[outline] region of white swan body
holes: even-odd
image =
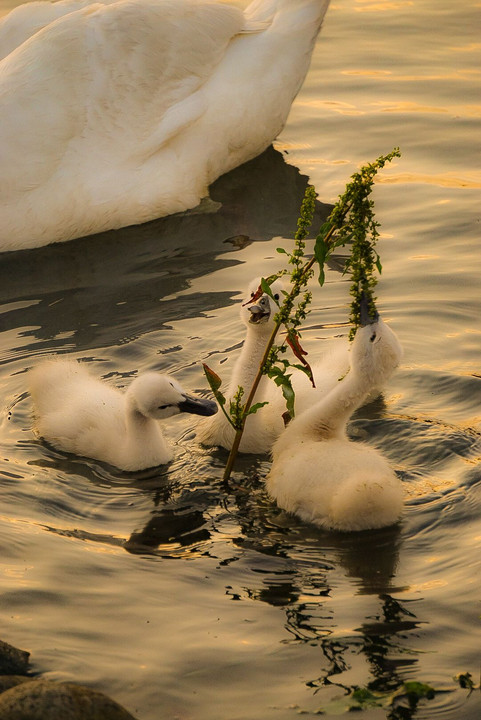
[[[403,503],[403,494],[401,482],[382,455],[372,447],[348,440],[346,433],[346,425],[353,412],[362,404],[371,389],[385,383],[399,363],[403,352],[393,331],[378,318],[358,330],[351,351],[351,366],[349,372],[327,396],[292,421],[273,448],[273,463],[266,480],[267,491],[280,507],[297,515],[304,520],[330,530],[353,531],[376,528],[391,525],[399,519]]]
[[[255,0],[244,13],[234,6],[210,0],[123,0],[86,3],[81,0],[64,0],[59,4],[30,3],[5,18],[0,38],[7,53],[0,64],[0,250],[30,248],[142,222],[197,206],[215,178],[262,152],[280,132],[307,71],[314,43],[330,0]]]
[[[214,402],[187,395],[177,381],[168,376],[153,372],[144,373],[133,380],[128,390],[124,393],[91,376],[84,365],[70,360],[55,359],[40,363],[29,374],[29,389],[34,405],[37,433],[56,448],[69,452],[103,461],[126,471],[140,470],[169,462],[173,455],[172,450],[164,438],[157,421],[184,412],[205,415],[216,413],[217,408]]]
[[[273,316],[278,308],[271,298],[264,294],[254,305],[242,304],[240,314],[242,320],[246,327],[246,336],[242,349],[233,369],[226,398],[231,399],[239,386],[244,388],[247,396],[256,375],[273,327]],[[267,401],[269,404],[259,409],[256,414],[248,416],[239,450],[246,453],[269,453],[274,442],[284,429],[284,422],[282,416],[286,409],[285,401],[280,388],[268,377],[263,376],[260,382],[253,403]],[[311,365],[316,385],[315,390],[306,375],[294,369],[291,378],[296,397],[295,402],[296,414],[300,413],[323,396],[333,387],[349,368],[348,342],[341,340],[328,342],[328,348],[321,359]],[[197,438],[205,445],[215,445],[230,449],[233,441],[235,432],[221,412],[214,417],[198,424]],[[283,283],[278,280],[271,285],[273,296],[282,299]],[[260,278],[256,278],[250,284],[246,294],[246,300],[250,299],[259,286]]]

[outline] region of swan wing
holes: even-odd
[[[0,20],[0,59],[2,59],[41,29],[64,15],[87,6],[91,4],[92,0],[58,0],[54,2],[47,0],[36,1],[23,3],[12,10]],[[117,0],[102,0],[104,5]]]
[[[44,183],[57,172],[67,154],[71,165],[77,160],[81,163],[86,149],[95,157],[114,163],[142,164],[146,156],[158,150],[176,134],[197,120],[204,108],[200,88],[209,79],[224,55],[231,39],[242,31],[245,25],[243,13],[237,8],[209,1],[200,3],[195,0],[123,0],[109,4],[96,3],[68,13],[50,23],[30,37],[0,62],[0,110],[2,143],[0,147],[0,188],[6,194],[28,191]],[[22,157],[18,157],[19,137],[22,136]]]

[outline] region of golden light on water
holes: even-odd
[[[438,580],[432,580],[410,586],[410,591],[426,591],[433,590],[438,588],[445,587],[450,584],[448,580],[436,579]]]
[[[455,46],[450,47],[449,49],[456,52],[477,52],[481,50],[481,43],[470,43],[469,45]]]
[[[424,114],[431,113],[435,114],[448,113],[451,115],[459,115],[465,117],[481,117],[481,105],[477,104],[462,105],[460,106],[451,105],[448,107],[438,107],[430,105],[424,105],[411,101],[405,101],[392,104],[393,103],[376,102],[371,105],[381,108],[381,112],[398,113],[420,113]]]
[[[349,76],[360,76],[380,79],[384,82],[411,82],[442,81],[455,80],[459,81],[464,79],[469,80],[481,73],[476,69],[463,69],[435,74],[426,74],[421,71],[417,74],[405,74],[401,75],[393,72],[369,68],[360,68],[358,69],[348,69],[340,70],[339,74]]]
[[[392,2],[387,1],[383,2],[368,0],[356,0],[357,5],[364,5],[364,7],[356,7],[354,8],[356,12],[391,12],[406,9],[414,5],[413,1],[411,0]]]
[[[449,188],[460,188],[481,189],[481,173],[473,171],[464,177],[459,177],[449,174],[435,174],[431,175],[422,173],[400,173],[393,175],[386,175],[379,176],[378,181],[381,184],[407,184],[420,183]]]

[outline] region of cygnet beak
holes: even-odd
[[[252,316],[249,318],[249,322],[253,324],[258,324],[262,322],[266,322],[270,316],[270,306],[269,301],[266,295],[263,295],[259,300],[257,304],[251,305],[247,307]]]
[[[370,303],[364,291],[361,296],[360,303],[360,319],[361,327],[366,327],[367,325],[371,325],[379,321],[379,313],[374,306],[374,313],[370,308]]]
[[[179,411],[204,416],[210,416],[216,414],[218,409],[216,402],[211,400],[189,395],[184,395],[184,400],[178,403]]]

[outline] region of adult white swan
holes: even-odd
[[[399,520],[403,502],[402,484],[384,457],[375,448],[347,439],[346,425],[353,412],[359,407],[372,389],[386,382],[400,362],[402,354],[401,347],[395,334],[377,315],[369,317],[367,303],[364,299],[361,305],[361,319],[363,326],[356,333],[351,352],[351,366],[347,375],[326,397],[292,421],[273,448],[273,464],[266,480],[268,493],[280,507],[326,529],[345,531],[363,530],[390,525]]]
[[[144,373],[135,378],[125,393],[93,377],[83,364],[71,360],[53,359],[41,363],[31,370],[29,376],[29,389],[34,405],[37,433],[56,448],[69,452],[103,461],[127,471],[140,470],[169,462],[173,456],[172,450],[164,438],[157,421],[185,412],[201,415],[213,415],[218,409],[213,401],[187,395],[178,382],[169,376],[153,372]]]
[[[310,55],[330,0],[256,0],[243,12],[234,6],[208,0],[124,0],[88,3],[66,0],[58,5],[32,3],[18,10],[17,20],[7,17],[2,33],[7,50],[18,43],[0,63],[0,250],[30,248],[150,220],[196,206],[217,177],[262,152],[280,132],[309,66]]]
[[[241,351],[235,363],[226,396],[230,401],[240,385],[243,387],[247,396],[252,386],[274,324],[273,317],[279,307],[264,293],[255,303],[247,305],[243,303],[240,311],[241,319],[246,328],[246,337]],[[256,414],[248,416],[240,446],[240,451],[250,453],[269,453],[274,442],[284,428],[283,414],[286,408],[282,392],[269,377],[263,376],[259,384],[255,397],[254,402],[268,401],[268,405],[260,408]],[[294,370],[291,379],[296,394],[295,407],[296,414],[308,408],[332,388],[349,368],[348,342],[344,340],[334,340],[323,343],[326,347],[321,359],[317,359],[312,365],[316,386],[315,390],[304,373]],[[219,413],[214,417],[198,424],[197,433],[198,440],[206,445],[217,445],[227,449],[231,448],[235,432],[227,421],[223,413]],[[284,283],[278,279],[270,286],[275,300],[283,300]],[[260,278],[256,278],[250,284],[246,294],[246,301],[253,297],[260,283]]]

